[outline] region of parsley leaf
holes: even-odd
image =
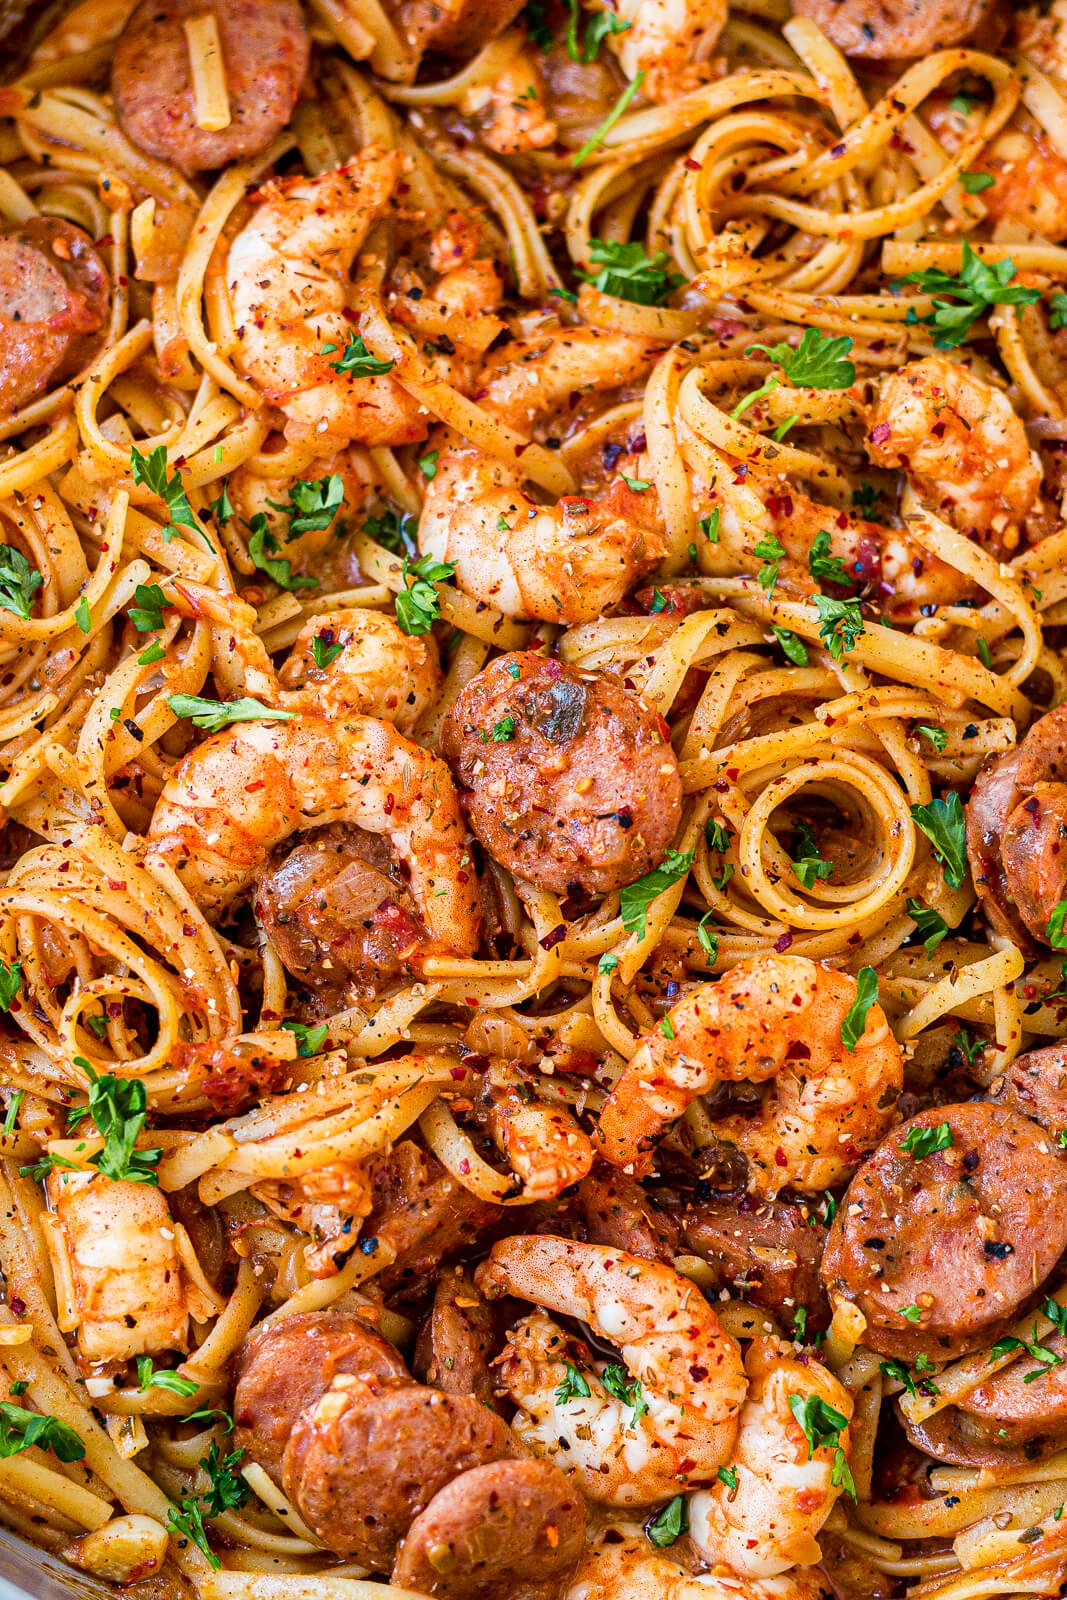
[[[812,328],[806,328],[796,348],[783,340],[772,345],[757,344],[747,348],[745,354],[749,356],[756,351],[762,352],[781,367],[791,386],[840,390],[850,387],[855,380],[856,367],[849,357],[853,343],[850,337],[829,337]]]
[[[224,477],[221,484],[221,492],[217,499],[208,502],[210,511],[216,523],[223,524],[231,519],[234,514],[234,509],[229,498],[227,481]]]
[[[757,581],[764,591],[770,593],[774,588],[778,580],[780,564],[786,553],[785,548],[773,534],[764,536],[753,548],[753,555],[763,563],[757,575]]]
[[[709,964],[713,964],[717,960],[719,951],[719,933],[708,925],[713,913],[709,911],[701,919],[697,928],[697,934],[699,945]]]
[[[103,1141],[103,1148],[90,1159],[90,1163],[110,1179],[158,1185],[158,1177],[152,1169],[161,1157],[161,1149],[136,1149],[136,1141],[143,1131],[147,1115],[147,1092],[142,1080],[121,1078],[113,1074],[96,1074],[92,1067],[83,1063],[90,1080],[87,1106],[74,1108],[67,1113],[68,1128],[74,1129],[87,1116],[91,1117]]]
[[[808,559],[808,572],[816,582],[828,582],[845,586],[854,586],[848,574],[843,558],[830,555],[831,535],[827,530],[820,530],[813,540]]]
[[[625,1367],[617,1363],[607,1365],[600,1377],[600,1381],[607,1392],[632,1408],[628,1426],[633,1429],[649,1409],[643,1397],[642,1385],[638,1379],[631,1379]]]
[[[180,472],[176,471],[172,478],[167,475],[167,451],[165,446],[159,444],[145,457],[134,447],[131,452],[131,467],[134,484],[146,486],[166,504],[172,525],[184,525],[199,531],[199,524],[190,506],[183,487]],[[169,541],[173,533],[164,532],[164,539]]]
[[[528,37],[535,46],[545,52],[549,51],[553,44],[553,35],[547,21],[548,7],[547,0],[528,0],[520,15],[520,20],[526,31]]]
[[[301,1057],[311,1057],[319,1054],[328,1036],[329,1024],[309,1025],[295,1021],[284,1021],[281,1026],[294,1035],[297,1043],[297,1054]]]
[[[848,1425],[847,1417],[819,1396],[812,1394],[802,1396],[791,1392],[787,1397],[788,1405],[802,1432],[809,1448],[809,1460],[817,1448],[839,1446],[841,1434]]]
[[[390,372],[394,364],[391,360],[379,360],[367,351],[361,334],[350,333],[343,351],[338,361],[329,363],[330,368],[339,374],[347,374],[355,377],[380,376]],[[331,353],[337,349],[336,344],[323,347],[323,354]]]
[[[648,908],[657,896],[686,876],[692,864],[693,853],[670,850],[659,866],[620,890],[620,915],[625,929],[643,939],[646,933]]]
[[[572,168],[578,168],[602,142],[607,133],[612,129],[641,89],[646,75],[645,70],[641,69],[623,90],[603,121],[588,141],[571,159]]]
[[[169,1369],[155,1369],[151,1357],[144,1355],[136,1357],[136,1363],[139,1392],[145,1392],[151,1388],[159,1388],[187,1398],[196,1394],[200,1386],[196,1381]]]
[[[9,1012],[13,1002],[20,992],[22,971],[21,962],[15,962],[10,965],[0,959],[0,1012]]]
[[[92,623],[91,611],[87,597],[83,595],[80,599],[75,610],[75,621],[79,629],[83,634],[87,634],[91,631]]]
[[[7,1106],[1,1131],[5,1137],[12,1137],[16,1132],[19,1113],[24,1096],[24,1091],[20,1089],[14,1092]]]
[[[784,653],[789,661],[798,666],[806,666],[809,660],[808,651],[802,640],[795,634],[772,623],[771,630]]]
[[[932,745],[938,754],[943,753],[947,745],[948,739],[947,731],[939,725],[918,724],[916,730],[917,734],[927,739]]]
[[[129,608],[128,614],[138,632],[158,631],[164,627],[162,609],[167,604],[161,587],[157,584],[140,584],[135,587],[134,596],[135,604]]]
[[[221,702],[198,696],[181,694],[168,697],[168,706],[176,716],[189,718],[196,726],[215,733],[233,722],[257,720],[290,720],[296,713],[271,708],[250,697],[244,697],[228,702]]]
[[[967,863],[964,814],[959,794],[952,790],[946,798],[935,798],[928,806],[914,805],[910,809],[913,820],[930,841],[937,857],[942,863],[946,881],[951,888],[959,889],[967,874]]]
[[[817,593],[811,599],[819,614],[819,636],[833,660],[841,661],[866,631],[860,609],[859,601],[855,599],[837,600]]]
[[[646,1527],[646,1533],[650,1542],[659,1549],[671,1546],[688,1530],[689,1524],[685,1497],[679,1494],[669,1501]]]
[[[413,555],[415,549],[414,534],[418,519],[409,513],[398,513],[389,507],[379,516],[369,516],[364,520],[363,531],[392,553],[406,552]]]
[[[289,501],[280,503],[268,500],[270,506],[286,515],[289,520],[287,540],[292,540],[307,532],[324,530],[328,527],[345,503],[343,479],[337,473],[318,480],[298,480],[293,484]]]
[[[865,1030],[868,1012],[878,998],[878,980],[875,970],[868,965],[860,969],[856,981],[856,996],[841,1024],[841,1038],[847,1050],[852,1054]]]
[[[209,1546],[204,1526],[203,1509],[199,1501],[192,1497],[186,1497],[178,1505],[169,1507],[167,1528],[175,1538],[189,1540],[200,1548],[213,1570],[221,1570],[221,1561]]]
[[[570,14],[567,31],[567,51],[572,60],[590,64],[596,59],[602,42],[607,37],[619,34],[631,28],[632,24],[619,18],[613,10],[597,11],[586,17],[583,41],[579,41],[579,25],[581,18],[580,0],[567,0]]]
[[[825,880],[831,875],[833,868],[831,862],[823,859],[819,856],[816,837],[813,830],[805,823],[801,822],[796,825],[795,831],[797,835],[797,853],[792,859],[793,872],[805,889],[810,889],[816,879]]]
[[[435,585],[452,577],[455,571],[454,563],[440,562],[430,555],[425,555],[413,562],[404,556],[402,569],[405,586],[395,597],[395,610],[397,622],[402,631],[410,637],[428,633],[440,614],[440,604]]]
[[[909,1129],[899,1148],[918,1160],[951,1147],[953,1143],[953,1136],[950,1124],[945,1120],[933,1127],[925,1128],[914,1126]]]
[[[1049,323],[1051,330],[1056,331],[1067,326],[1067,292],[1057,292],[1049,298]]]
[[[911,273],[891,285],[894,290],[907,284],[915,284],[924,292],[934,296],[934,311],[920,320],[939,332],[933,343],[936,349],[954,349],[965,341],[977,320],[993,305],[1029,305],[1041,299],[1040,291],[1011,284],[1016,269],[1010,257],[992,264],[984,263],[965,240],[962,246],[961,269],[958,278],[937,267]]]
[[[269,530],[266,514],[261,512],[255,514],[247,524],[251,533],[247,546],[248,553],[255,567],[264,572],[282,589],[290,592],[318,587],[318,580],[309,576],[292,576],[292,563],[289,559],[276,557],[272,553],[278,549],[277,541]]]
[[[250,1491],[247,1483],[236,1471],[247,1452],[241,1447],[235,1449],[224,1457],[220,1455],[218,1443],[212,1440],[206,1457],[200,1459],[199,1464],[206,1472],[210,1480],[210,1487],[204,1498],[204,1504],[207,1514],[212,1517],[218,1516],[227,1510],[239,1507],[247,1500]]]
[[[315,666],[321,670],[326,669],[340,654],[345,646],[339,641],[331,642],[331,633],[325,632],[314,637],[312,641],[312,655]]]
[[[5,1401],[0,1403],[0,1458],[10,1458],[34,1446],[52,1452],[61,1462],[69,1463],[82,1459],[85,1454],[85,1445],[73,1428],[54,1418]]]
[[[720,536],[720,525],[721,511],[717,506],[707,517],[700,519],[698,525],[701,532],[707,541],[714,544],[719,542]]]
[[[1048,919],[1047,930],[1048,943],[1055,949],[1067,949],[1067,930],[1064,925],[1067,920],[1067,901],[1061,900],[1054,908]]]
[[[971,171],[962,171],[958,180],[967,195],[978,195],[994,185],[995,180],[993,175],[987,172]]]
[[[576,1366],[564,1360],[565,1376],[555,1390],[555,1398],[557,1403],[562,1404],[574,1398],[590,1398],[590,1388],[586,1379]]]
[[[41,573],[34,568],[24,554],[12,545],[0,544],[0,606],[24,620],[30,619],[33,596],[43,581]]]
[[[906,905],[906,910],[916,923],[916,931],[923,937],[925,954],[930,957],[949,933],[948,923],[935,911],[924,906],[917,899],[909,898]]]
[[[667,271],[668,255],[662,250],[649,257],[640,243],[622,243],[594,238],[589,241],[590,260],[601,269],[594,275],[579,271],[576,276],[590,283],[601,292],[637,304],[649,306],[661,305],[684,280],[681,276]]]

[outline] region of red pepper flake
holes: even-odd
[[[543,938],[539,942],[540,948],[546,951],[550,951],[566,937],[566,923],[561,923],[555,927]]]
[[[688,170],[698,172],[702,170],[702,164],[691,157],[685,157],[683,163],[684,167]]]
[[[793,941],[793,936],[791,932],[786,931],[776,940],[773,947],[776,953],[782,954],[789,949]]]
[[[735,768],[728,768],[726,774],[727,778],[732,782],[736,782],[739,777],[739,769]]]
[[[787,1164],[787,1158],[785,1152],[781,1147],[776,1147],[774,1154],[774,1158],[776,1166],[785,1167]]]
[[[459,1163],[459,1172],[464,1176],[469,1175],[470,1169],[469,1159],[464,1157]]]
[[[870,435],[870,442],[877,446],[885,443],[891,435],[891,429],[889,423],[885,422],[881,422],[875,426]]]
[[[266,785],[264,780],[255,780],[245,786],[245,793],[254,793],[259,791],[265,789]]]
[[[395,807],[395,795],[391,793],[385,797],[383,808],[386,815],[391,815]]]

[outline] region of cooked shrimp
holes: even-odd
[[[256,516],[265,516],[267,533],[276,541],[281,555],[292,560],[303,560],[323,550],[338,537],[343,521],[352,517],[362,504],[371,470],[366,462],[362,470],[354,452],[344,451],[310,461],[299,477],[289,475],[278,478],[257,476],[245,465],[240,466],[226,479],[226,491],[238,520],[250,524]],[[332,515],[307,515],[306,504],[334,506]],[[339,478],[341,498],[338,504],[335,492],[334,480]]]
[[[608,40],[628,78],[634,79],[640,71],[646,74],[643,87],[652,100],[667,101],[707,80],[708,72],[699,68],[709,60],[727,19],[727,0],[620,0],[616,7],[604,4],[598,9],[611,10],[626,28],[610,35]]]
[[[165,1194],[153,1185],[109,1178],[94,1172],[61,1169],[49,1174],[46,1187],[54,1216],[46,1218],[46,1236],[56,1277],[63,1329],[76,1328],[79,1353],[86,1362],[123,1362],[145,1353],[188,1349],[189,1317],[202,1321],[221,1310],[221,1303],[201,1273],[185,1230],[173,1221]]]
[[[358,712],[390,721],[401,733],[410,733],[426,709],[437,700],[442,679],[436,645],[431,636],[406,636],[390,616],[363,608],[345,608],[316,614],[304,625],[278,675],[282,691],[273,701],[285,710],[340,719]]]
[[[653,1503],[687,1486],[709,1483],[733,1449],[746,1382],[737,1345],[722,1329],[715,1313],[696,1287],[667,1266],[606,1247],[549,1236],[520,1236],[498,1241],[477,1277],[483,1293],[516,1295],[557,1313],[578,1317],[619,1348],[627,1372],[590,1364],[582,1374],[584,1386],[568,1382],[566,1337],[543,1311],[526,1318],[512,1334],[512,1352],[500,1368],[502,1383],[521,1410],[512,1427],[535,1453],[555,1461],[596,1503],[621,1506]]]
[[[786,1576],[761,1580],[736,1576],[720,1566],[713,1572],[691,1572],[677,1557],[652,1550],[643,1529],[634,1523],[605,1527],[588,1549],[560,1600],[819,1600],[827,1587],[815,1574],[799,1569]]]
[[[520,49],[491,84],[479,84],[466,90],[458,105],[464,114],[475,118],[481,131],[482,142],[501,155],[521,155],[531,150],[542,149],[556,142],[557,126],[546,112],[544,104],[545,81],[541,67],[532,50]]]
[[[1034,506],[1040,489],[1041,467],[1035,452],[1030,448],[1023,423],[1006,395],[961,364],[942,355],[932,355],[907,365],[883,380],[872,414],[867,446],[872,461],[881,466],[903,470],[919,495],[962,532],[975,532],[1010,550],[1018,543],[1018,524]]]
[[[406,162],[401,153],[368,148],[340,167],[311,178],[276,179],[260,190],[252,217],[230,246],[226,273],[239,342],[234,359],[267,400],[286,415],[286,433],[295,438],[316,434],[326,450],[357,441],[372,445],[396,445],[425,437],[427,420],[415,401],[387,374],[364,376],[336,370],[354,337],[355,292],[348,275],[370,229],[386,212]]]
[[[636,582],[658,564],[665,547],[662,517],[654,490],[631,491],[621,473],[637,480],[650,477],[646,456],[629,456],[617,463],[620,474],[602,497],[566,496],[553,506],[541,505],[524,492],[522,472],[446,434],[435,477],[428,488],[419,524],[419,550],[454,564],[459,588],[510,616],[573,624],[594,620],[620,601]],[[523,433],[582,393],[620,387],[645,373],[657,347],[648,339],[581,328],[558,332],[510,351],[503,362],[489,361],[483,375],[482,408]]]
[[[483,1092],[486,1129],[515,1174],[523,1180],[525,1196],[531,1201],[549,1201],[588,1175],[593,1163],[593,1144],[567,1106],[549,1104],[538,1098],[528,1079],[502,1061],[493,1062],[485,1074]]]
[[[455,447],[442,460],[419,525],[419,549],[454,564],[458,588],[509,616],[572,624],[596,620],[660,562],[664,547],[658,532],[648,530],[647,492],[636,494],[619,479],[603,497],[566,496],[552,506],[539,505],[523,491],[521,474],[472,448]]]
[[[427,933],[427,948],[470,956],[477,947],[480,932],[477,884],[454,786],[444,762],[403,738],[391,724],[368,717],[350,717],[342,724],[307,715],[284,723],[242,722],[205,739],[178,762],[157,804],[148,835],[154,847],[177,865],[186,885],[204,910],[217,913],[227,907],[265,871],[272,849],[297,831],[345,821],[371,834],[385,836],[406,870],[411,894]]]
[[[750,1342],[744,1366],[752,1384],[742,1410],[737,1446],[728,1471],[733,1482],[718,1481],[708,1490],[692,1495],[689,1504],[690,1529],[696,1546],[709,1561],[725,1562],[737,1572],[753,1578],[773,1577],[797,1566],[809,1566],[822,1559],[817,1536],[840,1493],[849,1450],[848,1424],[853,1408],[852,1396],[819,1362],[795,1359],[778,1339],[760,1337]],[[806,1435],[792,1406],[795,1401],[800,1409],[811,1399],[819,1400],[839,1415],[839,1426],[816,1448]]]
[[[727,1083],[770,1083],[770,1091],[757,1115],[729,1113],[716,1117],[716,1128],[748,1161],[748,1190],[770,1199],[786,1186],[813,1193],[843,1182],[887,1131],[902,1084],[903,1056],[879,1004],[872,1004],[853,1052],[842,1041],[842,1026],[858,992],[854,978],[805,957],[770,954],[741,961],[718,982],[699,985],[669,1012],[670,1036],[659,1027],[645,1035],[602,1111],[596,1135],[604,1156],[615,1165],[642,1176],[651,1169],[656,1141],[698,1096]]]

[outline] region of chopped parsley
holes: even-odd
[[[943,866],[946,882],[954,889],[960,888],[967,874],[967,862],[964,813],[958,792],[951,791],[946,798],[934,798],[929,805],[912,805],[911,815],[918,828],[926,835],[933,847],[936,856]]]
[[[906,905],[906,910],[916,923],[916,930],[923,939],[925,953],[928,957],[932,956],[940,944],[947,936],[950,930],[943,917],[935,911],[922,905],[917,899],[909,898]]]
[[[686,876],[692,864],[693,853],[670,850],[658,867],[620,890],[620,914],[625,930],[643,940],[646,934],[648,908],[659,895]]]
[[[455,571],[454,563],[440,562],[430,555],[425,555],[412,562],[406,555],[403,560],[402,569],[405,586],[395,597],[395,610],[397,622],[402,631],[409,636],[418,636],[428,633],[440,615],[439,597],[435,585],[452,577]]]
[[[914,1126],[909,1129],[899,1148],[918,1160],[951,1147],[953,1143],[953,1136],[950,1124],[945,1120],[935,1126],[926,1128]]]
[[[860,609],[859,601],[855,599],[839,600],[818,594],[811,598],[819,614],[819,636],[833,660],[841,661],[866,631]]]
[[[146,487],[166,504],[172,526],[186,526],[199,531],[199,525],[190,505],[183,487],[180,472],[176,471],[173,476],[168,476],[166,446],[158,445],[146,457],[134,447],[131,452],[131,470],[134,483]],[[164,531],[165,542],[174,537],[173,531]]]
[[[311,1057],[320,1053],[329,1033],[329,1024],[310,1025],[295,1021],[285,1021],[280,1025],[287,1031],[291,1032],[296,1040],[298,1057]]]
[[[200,1386],[196,1381],[169,1369],[155,1369],[151,1357],[144,1355],[136,1357],[136,1364],[139,1392],[145,1392],[152,1388],[159,1388],[188,1399],[196,1394]]]
[[[244,697],[228,702],[221,702],[198,696],[180,694],[168,697],[168,705],[175,716],[191,720],[194,725],[210,732],[216,732],[234,722],[258,720],[290,720],[296,713],[271,708],[250,697]]]
[[[602,293],[634,303],[649,306],[660,306],[685,279],[667,270],[668,256],[663,250],[649,257],[640,243],[622,243],[594,238],[589,243],[590,261],[601,269],[595,274],[578,272],[577,276],[590,283]]]
[[[846,1049],[852,1054],[865,1030],[868,1013],[878,997],[878,981],[876,972],[871,966],[865,966],[860,969],[856,979],[856,995],[846,1014],[841,1026],[841,1037]]]
[[[270,533],[266,513],[255,513],[248,523],[250,535],[247,546],[249,556],[255,568],[265,573],[282,589],[290,592],[318,587],[318,580],[309,576],[293,576],[292,563],[288,558],[277,557],[274,553],[279,547],[276,538]]]
[[[934,347],[942,350],[956,348],[966,340],[976,321],[995,305],[1030,305],[1041,299],[1040,291],[1012,283],[1016,271],[1013,261],[1007,257],[995,263],[986,264],[965,240],[962,246],[961,269],[958,278],[936,267],[911,273],[891,285],[894,290],[912,283],[923,292],[934,296],[932,312],[920,320],[937,331]]]
[[[816,880],[824,881],[831,875],[833,868],[831,862],[819,856],[815,833],[809,825],[800,821],[795,828],[797,838],[796,849],[797,853],[791,858],[794,874],[805,889],[810,889]]]
[[[289,501],[280,503],[268,500],[269,506],[287,516],[289,523],[287,540],[290,541],[308,532],[325,530],[329,526],[345,503],[343,479],[337,473],[317,480],[298,480],[293,484]]]
[[[62,1462],[69,1463],[82,1459],[85,1454],[85,1446],[75,1430],[56,1418],[27,1409],[4,1400],[0,1405],[0,1458],[10,1458],[32,1447],[50,1451]]]
[[[30,619],[33,597],[43,581],[41,573],[34,568],[24,554],[14,546],[0,543],[0,606],[23,620]]]
[[[685,1497],[680,1494],[669,1501],[646,1527],[646,1533],[650,1543],[659,1548],[669,1547],[688,1531],[689,1524]]]
[[[565,1375],[555,1390],[555,1399],[559,1405],[576,1398],[589,1398],[591,1392],[588,1382],[578,1368],[568,1361],[563,1361]]]
[[[339,374],[346,374],[355,377],[381,376],[390,372],[395,364],[390,360],[380,360],[367,351],[361,334],[350,333],[343,351],[338,361],[329,363],[330,368]],[[322,354],[333,354],[338,348],[336,344],[326,344],[322,350]]]
[[[136,1143],[144,1128],[147,1116],[147,1091],[142,1080],[121,1078],[113,1074],[97,1074],[89,1063],[78,1059],[90,1078],[87,1106],[71,1108],[67,1113],[68,1128],[75,1129],[86,1116],[91,1117],[103,1141],[103,1148],[90,1158],[90,1163],[111,1180],[158,1185],[158,1177],[153,1169],[161,1156],[161,1149],[136,1149]]]

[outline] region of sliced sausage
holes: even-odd
[[[349,825],[339,824],[309,833],[295,847],[288,843],[272,851],[256,886],[255,913],[286,968],[325,998],[342,995],[350,983],[357,993],[370,993],[403,971],[427,936],[408,887],[399,873],[387,839]]]
[[[876,60],[916,60],[936,50],[966,42],[981,28],[993,28],[1000,0],[794,0],[794,14],[813,19],[845,55]]]
[[[374,1204],[364,1226],[364,1237],[380,1237],[396,1251],[396,1259],[376,1279],[390,1299],[424,1298],[442,1263],[469,1252],[480,1239],[509,1214],[503,1207],[477,1198],[447,1173],[441,1164],[410,1140],[404,1140],[379,1164],[374,1175]]]
[[[910,1360],[920,1352],[941,1360],[988,1346],[1035,1296],[1067,1248],[1067,1166],[1042,1128],[1005,1106],[976,1102],[929,1109],[893,1131],[852,1179],[832,1226],[821,1269],[828,1290],[856,1303],[868,1322],[863,1342],[881,1353]],[[943,1123],[948,1123],[952,1144],[925,1156],[904,1146]]]
[[[144,0],[132,14],[114,49],[111,84],[120,126],[135,145],[191,174],[263,153],[290,118],[309,62],[310,38],[297,0]],[[199,127],[184,23],[209,13],[216,16],[230,111],[230,125],[214,132]]]
[[[546,1461],[514,1460],[496,1462],[467,1471],[438,1492],[412,1524],[397,1555],[391,1581],[401,1587],[452,1600],[510,1600],[519,1593],[525,1597],[546,1587],[553,1596],[584,1550],[585,1502],[558,1467]]]
[[[958,1406],[945,1408],[919,1424],[911,1424],[902,1417],[909,1439],[937,1459],[952,1464],[989,1468],[1018,1464],[1021,1458],[1034,1461],[1055,1451],[1067,1441],[1067,1338],[1050,1334],[1040,1341],[1044,1348],[1059,1358],[1061,1364],[1049,1366],[1025,1355],[968,1393]]]
[[[284,1488],[316,1535],[336,1554],[360,1559],[379,1572],[390,1570],[399,1544],[415,1518],[444,1486],[471,1468],[522,1454],[510,1429],[497,1415],[472,1397],[446,1394],[399,1378],[342,1377],[296,1421],[284,1452],[283,1477]]]
[[[1007,1105],[1038,1122],[1056,1139],[1067,1127],[1067,1047],[1061,1042],[1028,1052],[1012,1061],[1001,1076],[990,1086],[989,1099]]]
[[[39,217],[0,232],[0,415],[7,415],[48,389],[51,385],[74,375],[93,356],[107,317],[110,291],[108,277],[103,262],[83,229],[58,218]]]
[[[672,1215],[655,1205],[642,1186],[604,1163],[599,1163],[578,1188],[578,1200],[585,1222],[587,1239],[591,1242],[610,1246],[647,1259],[669,1263],[679,1249],[679,1234],[677,1222]]]
[[[675,833],[681,812],[681,784],[676,760],[660,719],[610,677],[581,672],[532,651],[501,656],[468,683],[445,719],[441,748],[467,790],[471,826],[492,856],[519,877],[557,893],[604,894],[634,881],[660,862]]]
[[[283,1451],[296,1419],[304,1409],[314,1404],[329,1388],[336,1375],[368,1372],[382,1378],[411,1381],[399,1352],[358,1317],[333,1310],[296,1315],[258,1327],[249,1334],[239,1354],[233,1412],[236,1425],[235,1440],[276,1482],[281,1483]]]
[[[799,1307],[809,1311],[808,1326],[824,1327],[828,1319],[819,1266],[828,1234],[806,1206],[784,1200],[762,1201],[747,1195],[738,1201],[699,1203],[680,1213],[679,1220],[685,1247],[708,1262],[721,1276],[719,1287],[732,1286],[749,1301],[780,1314],[788,1326]]]
[[[405,0],[398,8],[401,29],[413,52],[419,55],[431,50],[447,54],[473,54],[508,27],[522,8],[523,0]]]
[[[493,1406],[494,1400],[489,1361],[493,1340],[493,1322],[490,1309],[470,1278],[459,1268],[445,1268],[438,1281],[432,1309],[420,1332],[413,1360],[413,1370],[420,1380],[447,1393],[472,1395],[484,1403]]]
[[[1036,721],[1016,750],[987,762],[976,780],[966,808],[967,851],[975,886],[990,922],[999,931],[1028,948],[1031,939],[1047,943],[1049,918],[1059,901],[1067,896],[1067,706],[1060,706]]]

